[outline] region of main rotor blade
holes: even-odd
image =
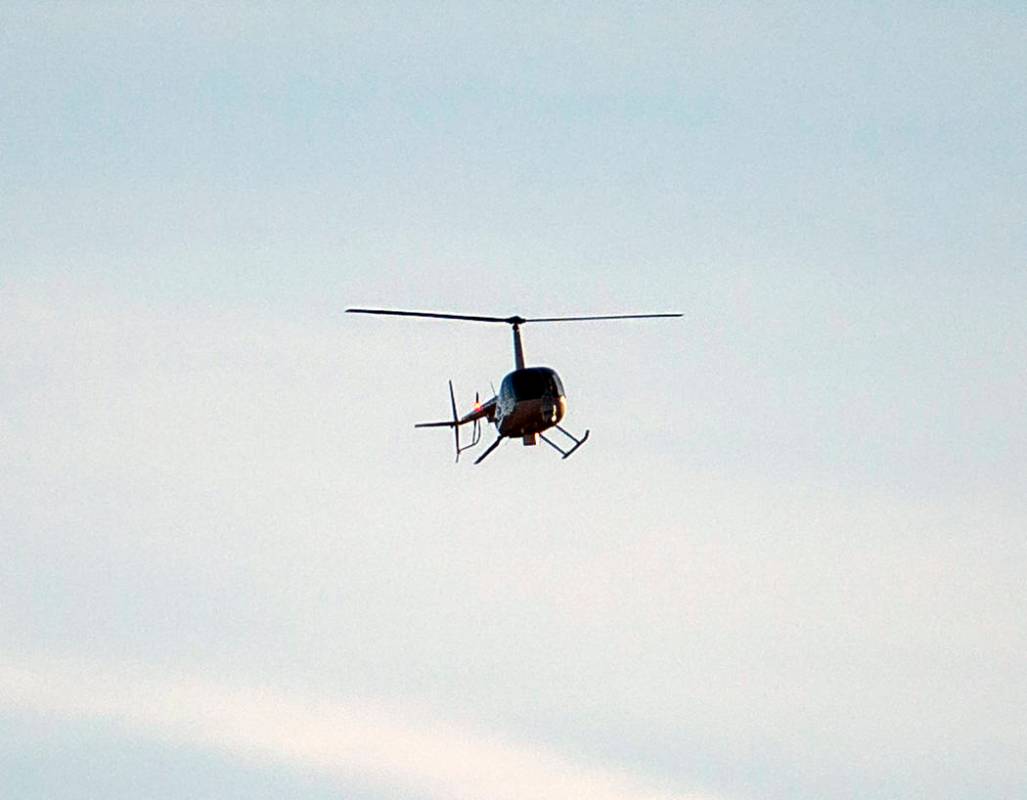
[[[491,316],[463,315],[433,312],[378,309],[348,308],[346,313],[356,313],[416,317],[477,321],[486,322],[511,323],[511,319]]]
[[[653,314],[600,315],[598,316],[581,316],[561,317],[539,318],[527,318],[522,321],[526,322],[549,322],[572,321],[603,320],[635,319],[648,318],[661,318],[682,317],[683,313],[655,313]]]
[[[551,322],[574,321],[609,320],[683,317],[682,313],[629,314],[615,315],[575,316],[539,318],[525,318],[518,316],[503,317],[476,315],[465,315],[436,312],[381,309],[347,308],[346,313],[353,313],[461,320],[510,324],[518,325],[530,322]]]

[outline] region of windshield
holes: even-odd
[[[564,395],[564,390],[559,377],[552,369],[545,367],[533,367],[515,371],[504,378],[502,386],[502,393],[511,394],[518,400],[537,399],[547,395],[555,397]]]

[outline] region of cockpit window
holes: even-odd
[[[532,367],[515,371],[506,376],[503,382],[503,391],[513,394],[518,400],[531,399],[537,399],[547,395],[555,397],[564,395],[564,390],[558,375],[552,370],[546,367]]]

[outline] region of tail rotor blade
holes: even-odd
[[[458,462],[461,449],[460,445],[459,422],[455,398],[455,394],[452,381],[450,379],[449,384],[449,390],[451,398],[451,405],[454,425],[453,426],[455,439],[456,461]]]

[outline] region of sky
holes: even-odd
[[[229,798],[720,800],[943,797],[970,800],[1027,795],[1027,499],[1027,314],[1026,10],[1018,3],[792,4],[42,3],[5,3],[0,14],[0,795],[26,800]],[[511,441],[479,465],[453,461],[449,432],[412,427],[448,415],[447,379],[465,408],[513,367],[510,332],[501,326],[345,315],[351,305],[507,316],[682,312],[682,319],[524,326],[526,360],[558,368],[568,392],[567,428],[590,439],[571,459]]]

